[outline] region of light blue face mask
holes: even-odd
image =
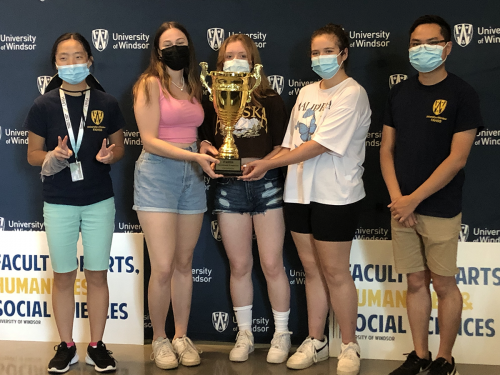
[[[329,79],[333,77],[337,73],[340,68],[342,64],[338,64],[337,58],[341,53],[337,55],[323,55],[312,57],[311,59],[312,65],[311,63],[312,70],[322,78],[325,79]]]
[[[247,73],[250,72],[250,68],[248,60],[244,59],[233,59],[225,62],[223,67],[223,71],[228,72],[243,72]]]
[[[434,70],[444,63],[445,60],[442,59],[442,53],[445,46],[423,44],[418,46],[410,48],[409,51],[409,57],[411,65],[418,71],[424,73],[430,72]]]
[[[89,69],[86,62],[83,64],[66,65],[60,66],[56,66],[58,70],[58,74],[60,78],[70,84],[74,85],[79,83],[83,81],[90,74]]]

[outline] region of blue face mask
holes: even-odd
[[[223,67],[223,71],[228,72],[243,72],[247,73],[250,72],[250,69],[248,60],[244,59],[233,59],[225,62]]]
[[[434,70],[444,63],[445,60],[442,59],[442,53],[445,46],[423,44],[418,46],[410,48],[409,51],[409,57],[411,65],[418,71],[424,73],[430,72]]]
[[[86,62],[83,64],[66,65],[60,66],[56,66],[58,70],[58,74],[60,78],[70,84],[74,85],[79,83],[83,81],[90,74],[89,69]]]
[[[325,79],[329,79],[333,77],[339,70],[341,65],[338,65],[337,58],[341,53],[337,55],[322,55],[311,58],[312,65],[311,63],[312,70],[322,78]]]

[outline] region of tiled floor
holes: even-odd
[[[199,348],[203,350],[201,366],[188,368],[182,366],[174,370],[159,370],[150,359],[151,349],[150,345],[141,346],[125,345],[109,345],[108,349],[114,351],[114,356],[118,361],[117,375],[160,375],[203,375],[207,374],[228,375],[279,375],[283,374],[306,375],[319,375],[336,374],[337,359],[333,358],[317,364],[305,370],[288,370],[284,364],[272,365],[266,362],[267,346],[259,345],[246,363],[233,363],[228,360],[228,353],[232,346],[228,344],[210,343],[196,343]],[[47,363],[54,354],[53,347],[56,343],[0,341],[0,375],[41,375],[47,373]],[[401,363],[394,361],[362,360],[361,375],[387,375]],[[461,375],[500,375],[500,366],[459,365],[458,369]],[[78,364],[71,366],[71,370],[66,374],[96,374],[92,366],[86,365],[84,361],[86,346],[82,344],[77,344],[80,360]]]

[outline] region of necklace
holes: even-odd
[[[182,92],[184,88],[184,78],[182,75],[181,84],[180,86],[176,84],[172,79],[171,82],[171,83],[181,90]]]

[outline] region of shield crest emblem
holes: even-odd
[[[212,315],[212,322],[214,327],[217,331],[221,333],[225,331],[228,325],[229,321],[229,314],[225,312],[213,312]]]
[[[461,230],[459,236],[459,241],[462,242],[466,242],[469,236],[469,225],[465,224],[461,224]]]
[[[92,32],[92,41],[96,49],[100,52],[101,52],[107,47],[109,39],[109,34],[108,30],[104,29],[94,29]]]
[[[393,86],[408,78],[408,76],[404,74],[394,74],[389,77],[389,87],[392,89]]]
[[[284,87],[284,77],[279,75],[272,75],[268,77],[270,85],[271,85],[272,89],[276,91],[280,96],[283,91]]]
[[[454,36],[457,43],[459,46],[463,47],[467,46],[472,40],[473,34],[473,25],[471,24],[461,23],[463,24],[458,24],[454,26]]]
[[[433,105],[433,111],[436,116],[440,115],[445,109],[447,104],[447,101],[445,100],[436,100]]]
[[[41,94],[43,95],[48,84],[51,81],[52,77],[50,76],[41,76],[37,77],[37,86],[40,93]]]
[[[0,217],[0,231],[4,231],[5,227],[5,219],[2,217]]]
[[[221,241],[221,236],[219,227],[218,222],[217,220],[213,220],[211,223],[211,231],[213,236],[217,241]]]
[[[91,118],[95,125],[100,125],[103,120],[104,115],[103,111],[99,110],[93,110],[91,113]]]
[[[207,30],[207,37],[208,43],[210,46],[214,51],[218,51],[221,45],[225,38],[224,35],[224,29],[220,28],[211,28]]]

